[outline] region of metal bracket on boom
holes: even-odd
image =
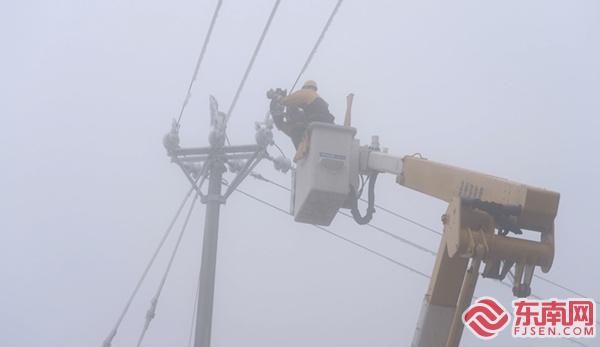
[[[424,300],[421,315],[413,342],[413,347],[458,347],[463,330],[462,315],[469,305],[472,299],[481,263],[486,264],[482,276],[502,280],[514,265],[515,271],[515,280],[512,293],[519,298],[531,295],[531,283],[535,267],[539,265],[545,273],[549,270],[553,262],[554,250],[554,218],[558,204],[558,194],[536,188],[520,185],[524,193],[520,204],[502,204],[494,201],[483,202],[457,196],[451,199],[447,211],[443,216],[444,231],[428,292]],[[504,232],[506,225],[506,218],[518,217],[514,221],[514,227],[540,233],[539,241],[507,236]],[[439,334],[426,334],[433,329]]]

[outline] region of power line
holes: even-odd
[[[367,223],[366,226],[378,231],[391,237],[395,239],[411,246],[419,250],[434,256],[438,254],[432,250],[420,245],[400,236],[393,233],[383,228],[376,226],[371,223]],[[351,219],[353,219],[352,215],[339,211],[340,214]]]
[[[562,289],[578,296],[579,297],[586,298],[589,296],[586,296],[565,286],[548,279],[540,276],[536,274],[533,276],[543,281],[553,285]],[[597,299],[593,298],[592,299],[598,303],[599,303]]]
[[[590,346],[586,344],[573,338],[569,337],[565,337],[566,340],[572,343],[574,343],[581,346],[585,347],[589,347]]]
[[[442,235],[442,233],[434,229],[416,221],[412,219],[401,215],[395,212],[380,205],[376,204],[375,203],[375,207],[392,215],[397,217],[398,218],[417,226],[423,229],[431,232],[440,236]],[[362,199],[360,199],[361,201],[366,202],[366,200]]]
[[[325,232],[335,237],[360,248],[368,252],[386,260],[392,263],[416,274],[426,278],[430,278],[430,276],[414,268],[385,255],[354,241],[344,237],[329,230],[328,229],[318,225],[312,225],[312,226]],[[235,189],[237,191],[245,196],[265,205],[277,210],[282,213],[290,216],[289,212],[275,205],[239,189]]]
[[[291,189],[287,187],[276,182],[266,178],[262,175],[259,173],[255,172],[251,172],[250,175],[251,176],[254,178],[259,180],[264,181],[280,188],[289,192],[291,192]]]
[[[158,288],[154,296],[151,301],[151,305],[146,314],[146,318],[143,329],[141,333],[136,346],[140,347],[151,322],[155,316],[156,312],[157,304],[171,269],[174,260],[182,240],[184,234],[186,230],[192,213],[199,196],[200,195],[196,194],[193,199],[186,216],[174,248],[172,252],[168,263]]]
[[[247,78],[253,66],[255,60],[261,47],[275,15],[281,0],[276,0],[269,16],[259,40],[256,46],[250,61],[239,85],[232,102],[227,113],[227,116],[230,117],[236,105]]]
[[[131,304],[138,292],[148,273],[164,244],[171,232],[183,209],[194,189],[193,186],[187,193],[178,208],[169,225],[165,231],[159,243],[145,268],[129,298],[124,307],[113,328],[104,341],[102,347],[109,347],[112,345],[112,341],[116,335],[121,323],[129,309]]]
[[[333,20],[337,12],[343,1],[344,0],[338,0],[326,23],[312,49],[291,88],[289,93],[291,93],[297,84],[299,80],[306,70],[321,43]]]
[[[431,278],[430,276],[416,269],[385,255],[365,246],[354,241],[344,237],[329,230],[321,226],[313,225],[315,227],[323,231],[324,231],[333,236],[349,243],[360,248],[380,257],[389,261],[403,268],[421,276],[427,278]]]
[[[202,62],[208,46],[213,29],[215,25],[218,14],[222,4],[222,0],[219,0],[215,9],[206,35],[204,41],[202,48],[196,63],[194,71],[187,90],[186,96],[182,105],[177,122],[178,127],[179,126],[185,109],[191,97],[191,93],[192,87],[197,77],[199,70],[200,66]]]
[[[395,239],[411,246],[419,250],[432,255],[435,256],[437,253],[432,250],[427,248],[407,239],[393,233],[381,227],[374,225],[371,223],[367,223],[366,226],[389,236]],[[260,174],[252,172],[251,176],[257,179],[268,183],[287,191],[291,191],[291,189],[266,178]],[[344,216],[348,218],[353,219],[351,215],[340,211],[339,213]]]

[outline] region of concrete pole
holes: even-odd
[[[210,163],[208,194],[205,200],[206,207],[202,254],[202,259],[199,282],[199,287],[196,320],[194,347],[210,347],[211,336],[216,265],[220,206],[223,199],[221,195],[222,179],[225,168],[222,162],[217,161]]]

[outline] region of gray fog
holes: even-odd
[[[179,110],[216,1],[120,1],[3,1],[0,12],[0,89],[0,115],[2,119],[0,227],[0,347],[100,347],[190,184],[170,161],[160,141]],[[600,169],[600,4],[596,1],[438,1],[369,1],[345,0],[303,79],[315,79],[337,122],[342,122],[347,93],[354,92],[353,123],[363,144],[378,134],[382,145],[398,156],[420,152],[427,158],[558,191],[562,195],[556,225],[556,257],[552,270],[543,276],[592,297],[600,298],[598,205]],[[245,346],[348,346],[409,346],[428,281],[394,264],[236,193],[222,209],[212,347]],[[234,145],[254,142],[254,122],[263,119],[268,107],[266,89],[291,86],[336,1],[283,0],[230,121],[228,135]],[[231,101],[271,9],[273,0],[225,0],[182,123],[182,146],[206,146],[209,128],[208,95],[213,94],[225,109]],[[143,346],[187,346],[201,254],[204,205],[195,210]],[[381,176],[377,184],[377,203],[440,231],[445,203],[398,186],[392,176]],[[435,257],[339,216],[329,230],[429,274]],[[115,337],[113,347],[134,346],[174,242],[171,237]],[[440,237],[378,210],[372,223],[434,250]],[[512,338],[507,330],[495,339],[484,343],[465,331],[462,346],[577,346],[564,340],[528,340]],[[287,210],[290,193],[249,177],[239,188]],[[475,294],[494,296],[510,308],[511,290],[490,280],[480,280]],[[532,291],[539,296],[565,298],[573,294],[536,279]],[[256,169],[267,178],[289,187],[291,179],[265,162]],[[286,136],[276,132],[275,141],[291,156],[294,146]],[[590,346],[600,346],[600,338],[581,341]]]

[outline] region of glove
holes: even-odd
[[[279,118],[283,117],[284,111],[284,107],[285,106],[280,103],[280,99],[271,99],[270,106],[270,111],[271,115],[275,118],[275,117]]]
[[[280,88],[276,88],[278,89],[271,89],[267,91],[267,98],[273,100],[279,100],[287,96],[287,90],[284,90]]]

